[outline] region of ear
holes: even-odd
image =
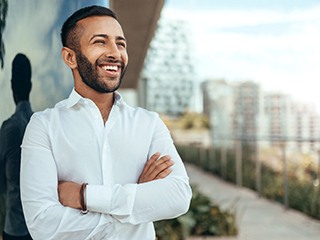
[[[67,47],[63,47],[62,50],[62,57],[64,61],[71,69],[75,69],[77,66],[76,56],[75,52],[71,49]]]

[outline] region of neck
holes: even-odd
[[[86,87],[82,86],[80,87],[76,85],[75,87],[75,91],[81,95],[82,97],[90,99],[94,102],[100,111],[102,117],[104,122],[105,123],[108,119],[114,100],[114,93],[101,93],[94,90],[87,86]]]
[[[96,104],[99,109],[104,122],[105,123],[107,121],[111,110],[114,102],[114,95],[113,93],[103,94],[100,93],[101,96],[94,96],[91,98],[90,99]]]

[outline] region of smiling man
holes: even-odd
[[[68,99],[61,101],[53,108],[34,114],[27,128],[22,145],[21,186],[21,195],[23,208],[28,228],[33,238],[41,240],[58,239],[78,240],[85,239],[155,240],[153,221],[177,217],[188,210],[192,192],[184,166],[174,146],[168,130],[157,114],[143,109],[128,106],[117,92],[128,63],[127,44],[123,31],[113,12],[107,8],[96,6],[90,6],[79,10],[67,19],[62,28],[61,34],[62,44],[62,58],[72,72],[74,80],[74,87]]]

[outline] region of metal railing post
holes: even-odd
[[[320,183],[320,150],[318,150],[318,167],[317,171],[318,169],[317,174],[317,180],[319,185]]]
[[[256,140],[255,149],[255,156],[256,170],[255,168],[256,172],[256,187],[258,194],[259,197],[261,197],[261,163],[259,153],[259,146],[257,141]]]
[[[223,179],[226,179],[226,171],[227,163],[226,165],[227,161],[227,152],[226,145],[224,144],[222,144],[221,155],[221,177],[222,175]]]
[[[215,150],[215,146],[213,145],[211,146],[210,146],[208,155],[209,161],[209,170],[214,172],[216,164]]]
[[[283,155],[282,154],[283,160],[283,178],[284,196],[284,203],[285,209],[288,209],[288,178],[287,167],[286,150],[286,143],[284,142],[282,142],[281,147],[282,147],[282,151]]]
[[[238,186],[242,186],[242,144],[241,140],[236,140],[236,183]]]

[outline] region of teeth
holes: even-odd
[[[101,67],[106,71],[108,70],[117,71],[118,70],[118,66],[112,66],[109,65]]]

